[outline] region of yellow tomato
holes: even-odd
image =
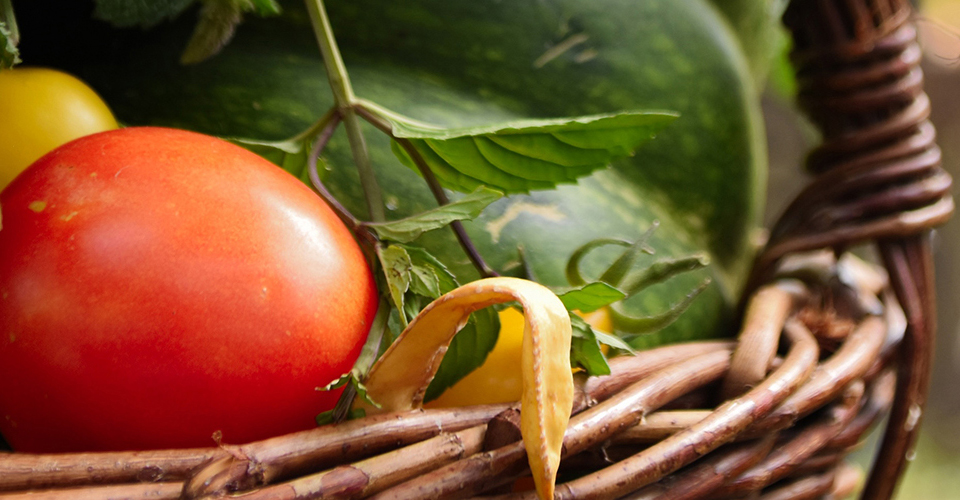
[[[506,308],[498,313],[501,326],[497,342],[483,364],[444,392],[441,396],[426,406],[436,408],[512,402],[521,400],[522,384],[520,371],[524,318],[522,312],[514,308]],[[607,309],[603,308],[591,313],[580,315],[596,329],[608,332],[612,330],[612,323]]]
[[[59,146],[74,139],[94,133],[117,128],[117,123],[111,112],[99,96],[83,82],[70,75],[52,69],[18,68],[0,71],[0,190],[23,170],[46,153]]]

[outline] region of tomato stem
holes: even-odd
[[[331,89],[339,112],[345,126],[354,160],[358,170],[361,184],[365,197],[370,219],[375,222],[381,222],[386,220],[384,203],[379,185],[373,170],[360,122],[354,109],[356,99],[324,6],[323,0],[306,0],[306,4],[317,41],[323,59]]]

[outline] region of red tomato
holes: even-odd
[[[313,427],[315,414],[331,408],[339,394],[314,390],[352,367],[372,321],[377,303],[376,284],[353,237],[326,205],[299,181],[253,153],[213,137],[172,129],[130,128],[87,136],[59,148],[37,161],[3,191],[0,239],[0,430],[15,450],[35,452],[138,449],[212,446],[211,434],[221,430],[224,442],[240,443]]]

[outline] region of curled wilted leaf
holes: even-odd
[[[521,405],[521,429],[532,473],[541,498],[552,498],[562,443],[572,408],[573,382],[569,359],[571,339],[570,315],[557,296],[548,289],[536,283],[516,278],[497,277],[476,281],[449,292],[427,306],[413,321],[373,367],[364,383],[368,396],[382,406],[378,409],[359,401],[355,404],[370,413],[411,409],[419,406],[453,336],[466,322],[472,312],[494,304],[517,301],[524,311],[525,321],[521,363],[523,386]]]

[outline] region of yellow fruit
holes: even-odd
[[[117,128],[117,123],[111,112],[99,96],[83,82],[72,76],[58,71],[40,68],[17,68],[0,71],[0,190],[22,171],[46,153],[67,142],[89,134]]]

